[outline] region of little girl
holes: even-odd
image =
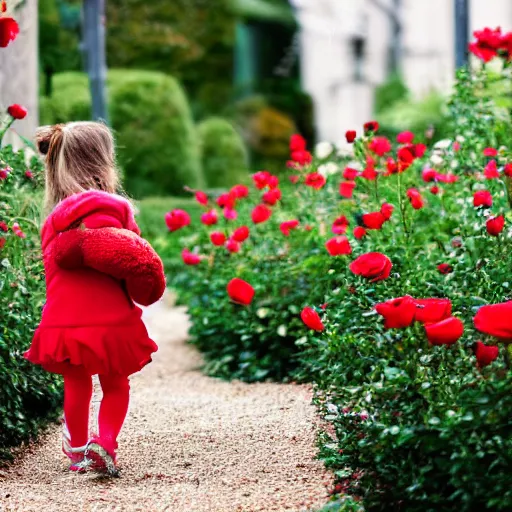
[[[39,150],[46,158],[46,206],[49,213],[42,230],[42,246],[45,270],[47,297],[40,324],[25,358],[50,372],[62,374],[64,379],[64,426],[63,451],[71,461],[70,470],[81,472],[88,468],[113,475],[117,474],[116,459],[117,439],[127,413],[129,400],[129,375],[139,371],[149,362],[157,347],[149,337],[141,317],[141,309],[134,304],[149,305],[161,297],[165,288],[165,280],[161,261],[149,244],[142,239],[129,201],[115,193],[119,185],[115,162],[113,137],[104,124],[89,122],[78,122],[40,128],[36,135]],[[99,374],[103,395],[98,417],[99,433],[89,438],[89,414],[92,391],[92,377]]]

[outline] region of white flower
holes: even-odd
[[[332,153],[334,149],[332,144],[328,142],[321,142],[316,145],[315,149],[315,153],[316,157],[320,159],[324,159],[328,157]]]
[[[325,178],[338,172],[339,172],[339,168],[337,164],[333,162],[329,162],[327,163],[319,166],[318,169],[318,173],[322,175]]]
[[[456,138],[456,140],[460,143],[464,142],[465,141],[465,137],[462,135],[457,135]]]
[[[337,156],[342,157],[351,157],[354,155],[353,144],[349,144],[344,141],[337,144],[336,143],[337,151]]]
[[[443,162],[443,158],[438,154],[433,154],[430,159],[431,163],[434,165],[441,165]]]
[[[445,139],[438,141],[434,146],[434,148],[439,149],[446,149],[450,147],[452,143],[453,142],[449,139]]]

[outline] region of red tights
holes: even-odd
[[[92,377],[81,368],[73,368],[64,375],[64,409],[65,419],[71,438],[71,447],[85,446],[89,438],[89,413],[92,394]],[[103,394],[103,398],[100,405],[98,422],[99,426],[99,437],[105,444],[105,448],[112,450],[117,449],[117,438],[124,422],[128,410],[130,385],[128,377],[122,376],[100,375],[99,377]]]

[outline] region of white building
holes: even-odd
[[[318,140],[341,141],[346,130],[357,128],[372,117],[374,90],[377,85],[385,81],[387,76],[389,52],[392,40],[392,24],[384,9],[392,6],[394,0],[290,0],[296,10],[300,27],[302,80],[304,89],[311,94],[315,103]],[[401,0],[399,13],[402,28],[401,49],[402,56],[401,65],[403,78],[414,96],[419,97],[434,89],[444,91],[448,90],[453,80],[455,64],[455,51],[454,34],[455,16],[453,0]],[[487,26],[494,27],[501,26],[504,31],[512,30],[512,0],[470,0],[470,32]],[[355,45],[364,43],[364,55],[360,63],[355,56]]]

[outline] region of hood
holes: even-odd
[[[83,224],[88,228],[115,227],[127,229],[139,235],[140,231],[135,221],[133,208],[130,202],[121,196],[100,191],[92,190],[72,195],[59,203],[48,217],[42,229],[42,245],[43,251],[48,245],[59,233],[79,227]]]

